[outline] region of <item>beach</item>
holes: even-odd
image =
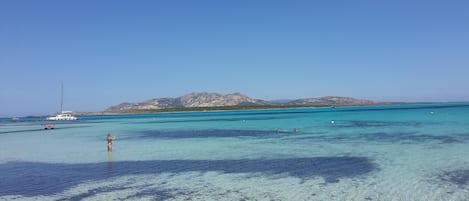
[[[51,130],[44,130],[42,125],[50,123],[41,118],[0,119],[0,200],[217,200],[423,200],[448,200],[463,201],[469,198],[469,119],[469,103],[431,104],[366,106],[331,108],[302,108],[238,111],[186,112],[175,113],[79,116],[77,121],[66,121],[54,122],[55,128]],[[108,152],[106,148],[106,136],[107,132],[118,137],[113,143],[113,152]]]

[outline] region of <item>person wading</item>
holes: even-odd
[[[115,136],[111,136],[110,133],[108,133],[106,138],[107,140],[107,148],[108,152],[112,152],[112,141],[116,139],[116,138]]]

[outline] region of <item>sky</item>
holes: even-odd
[[[469,101],[469,1],[418,1],[396,0],[388,1],[366,0],[320,0],[233,0],[221,1],[143,0],[139,1],[105,0],[58,1],[40,0],[0,1],[0,117],[53,114],[60,109],[60,86],[64,85],[64,109],[76,111],[101,111],[110,106],[125,102],[138,102],[157,97],[177,97],[192,92],[242,93],[251,97],[267,100],[304,98],[334,95],[382,101]]]

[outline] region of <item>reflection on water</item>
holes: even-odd
[[[108,177],[112,177],[113,174],[112,169],[112,151],[108,151],[107,154],[107,159],[108,157],[107,164],[107,169]]]
[[[112,152],[110,151],[107,152],[108,160],[108,164],[111,164],[112,162]]]

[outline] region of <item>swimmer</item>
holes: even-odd
[[[116,138],[115,136],[111,136],[110,133],[108,133],[106,138],[107,140],[107,148],[108,152],[112,152],[112,141],[116,139]]]

